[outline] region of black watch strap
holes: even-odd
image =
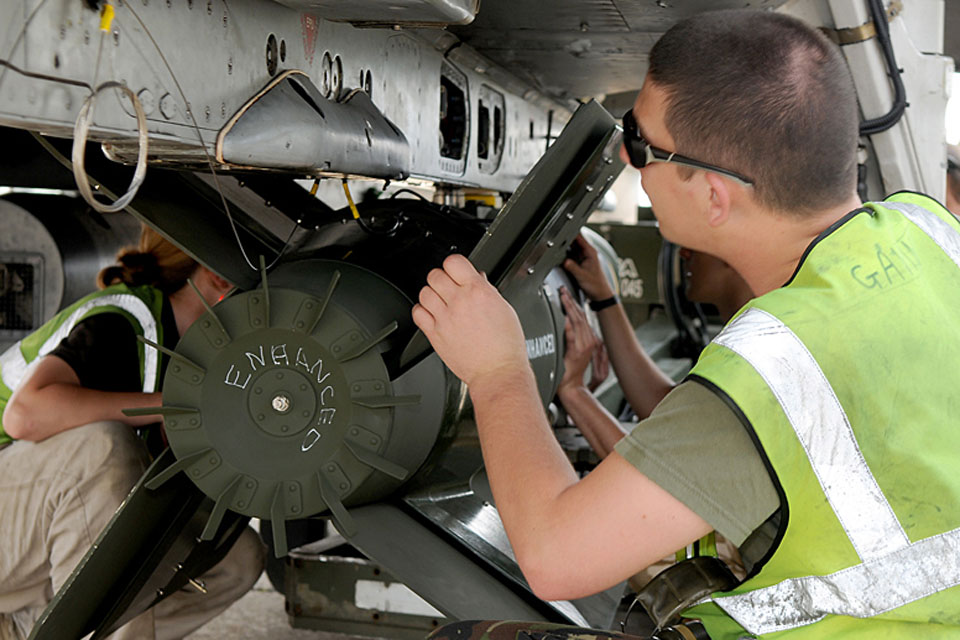
[[[619,303],[618,297],[614,295],[608,298],[592,301],[589,302],[589,306],[593,311],[597,312],[617,304]]]

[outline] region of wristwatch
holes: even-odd
[[[597,312],[617,304],[619,303],[618,297],[614,295],[605,299],[590,301],[589,306],[593,311]]]

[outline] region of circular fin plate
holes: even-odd
[[[204,493],[218,501],[219,508],[268,519],[295,519],[330,509],[330,502],[349,503],[352,496],[373,474],[395,487],[397,476],[406,477],[409,470],[382,457],[391,435],[393,407],[419,398],[393,396],[390,380],[378,346],[392,327],[367,327],[336,303],[293,290],[273,288],[242,293],[226,299],[214,308],[218,323],[205,316],[186,332],[176,350],[182,358],[172,360],[163,387],[164,405],[196,409],[164,418],[171,447],[180,461],[191,460],[182,470]],[[209,336],[211,326],[223,327],[214,341]]]

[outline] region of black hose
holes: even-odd
[[[399,194],[406,193],[411,194],[415,196],[421,200],[425,202],[432,202],[421,194],[409,188],[402,188],[392,193],[389,199],[396,199]]]
[[[681,293],[682,284],[675,281],[674,270],[678,257],[679,247],[665,239],[658,257],[658,275],[659,285],[665,301],[667,314],[673,322],[678,333],[671,346],[671,356],[676,357],[689,357],[695,360],[709,341],[704,332],[706,325],[706,318],[699,304],[688,301]],[[701,321],[700,327],[696,326],[691,315],[685,312],[685,305]]]
[[[889,112],[879,117],[861,122],[858,130],[861,135],[871,135],[885,131],[894,126],[901,118],[907,105],[905,89],[901,77],[901,72],[896,62],[890,36],[886,13],[883,7],[882,0],[866,0],[869,8],[888,71],[888,75],[893,83],[894,93],[894,102]]]

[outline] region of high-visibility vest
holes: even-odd
[[[960,436],[960,224],[946,209],[925,195],[901,193],[852,213],[823,233],[808,249],[788,284],[749,303],[704,351],[690,375],[712,388],[740,414],[778,480],[783,515],[779,540],[759,572],[731,592],[719,593],[684,614],[702,619],[713,640],[752,638],[960,638]]]
[[[101,313],[119,313],[130,321],[136,334],[158,344],[163,341],[161,318],[164,296],[158,289],[150,286],[130,287],[119,283],[87,295],[60,312],[36,331],[12,346],[0,356],[0,446],[12,440],[3,430],[2,413],[13,392],[20,383],[29,364],[54,350],[78,323],[91,316]],[[148,393],[156,391],[160,369],[160,358],[156,350],[148,347],[138,341],[142,391]],[[106,359],[111,354],[103,354]]]

